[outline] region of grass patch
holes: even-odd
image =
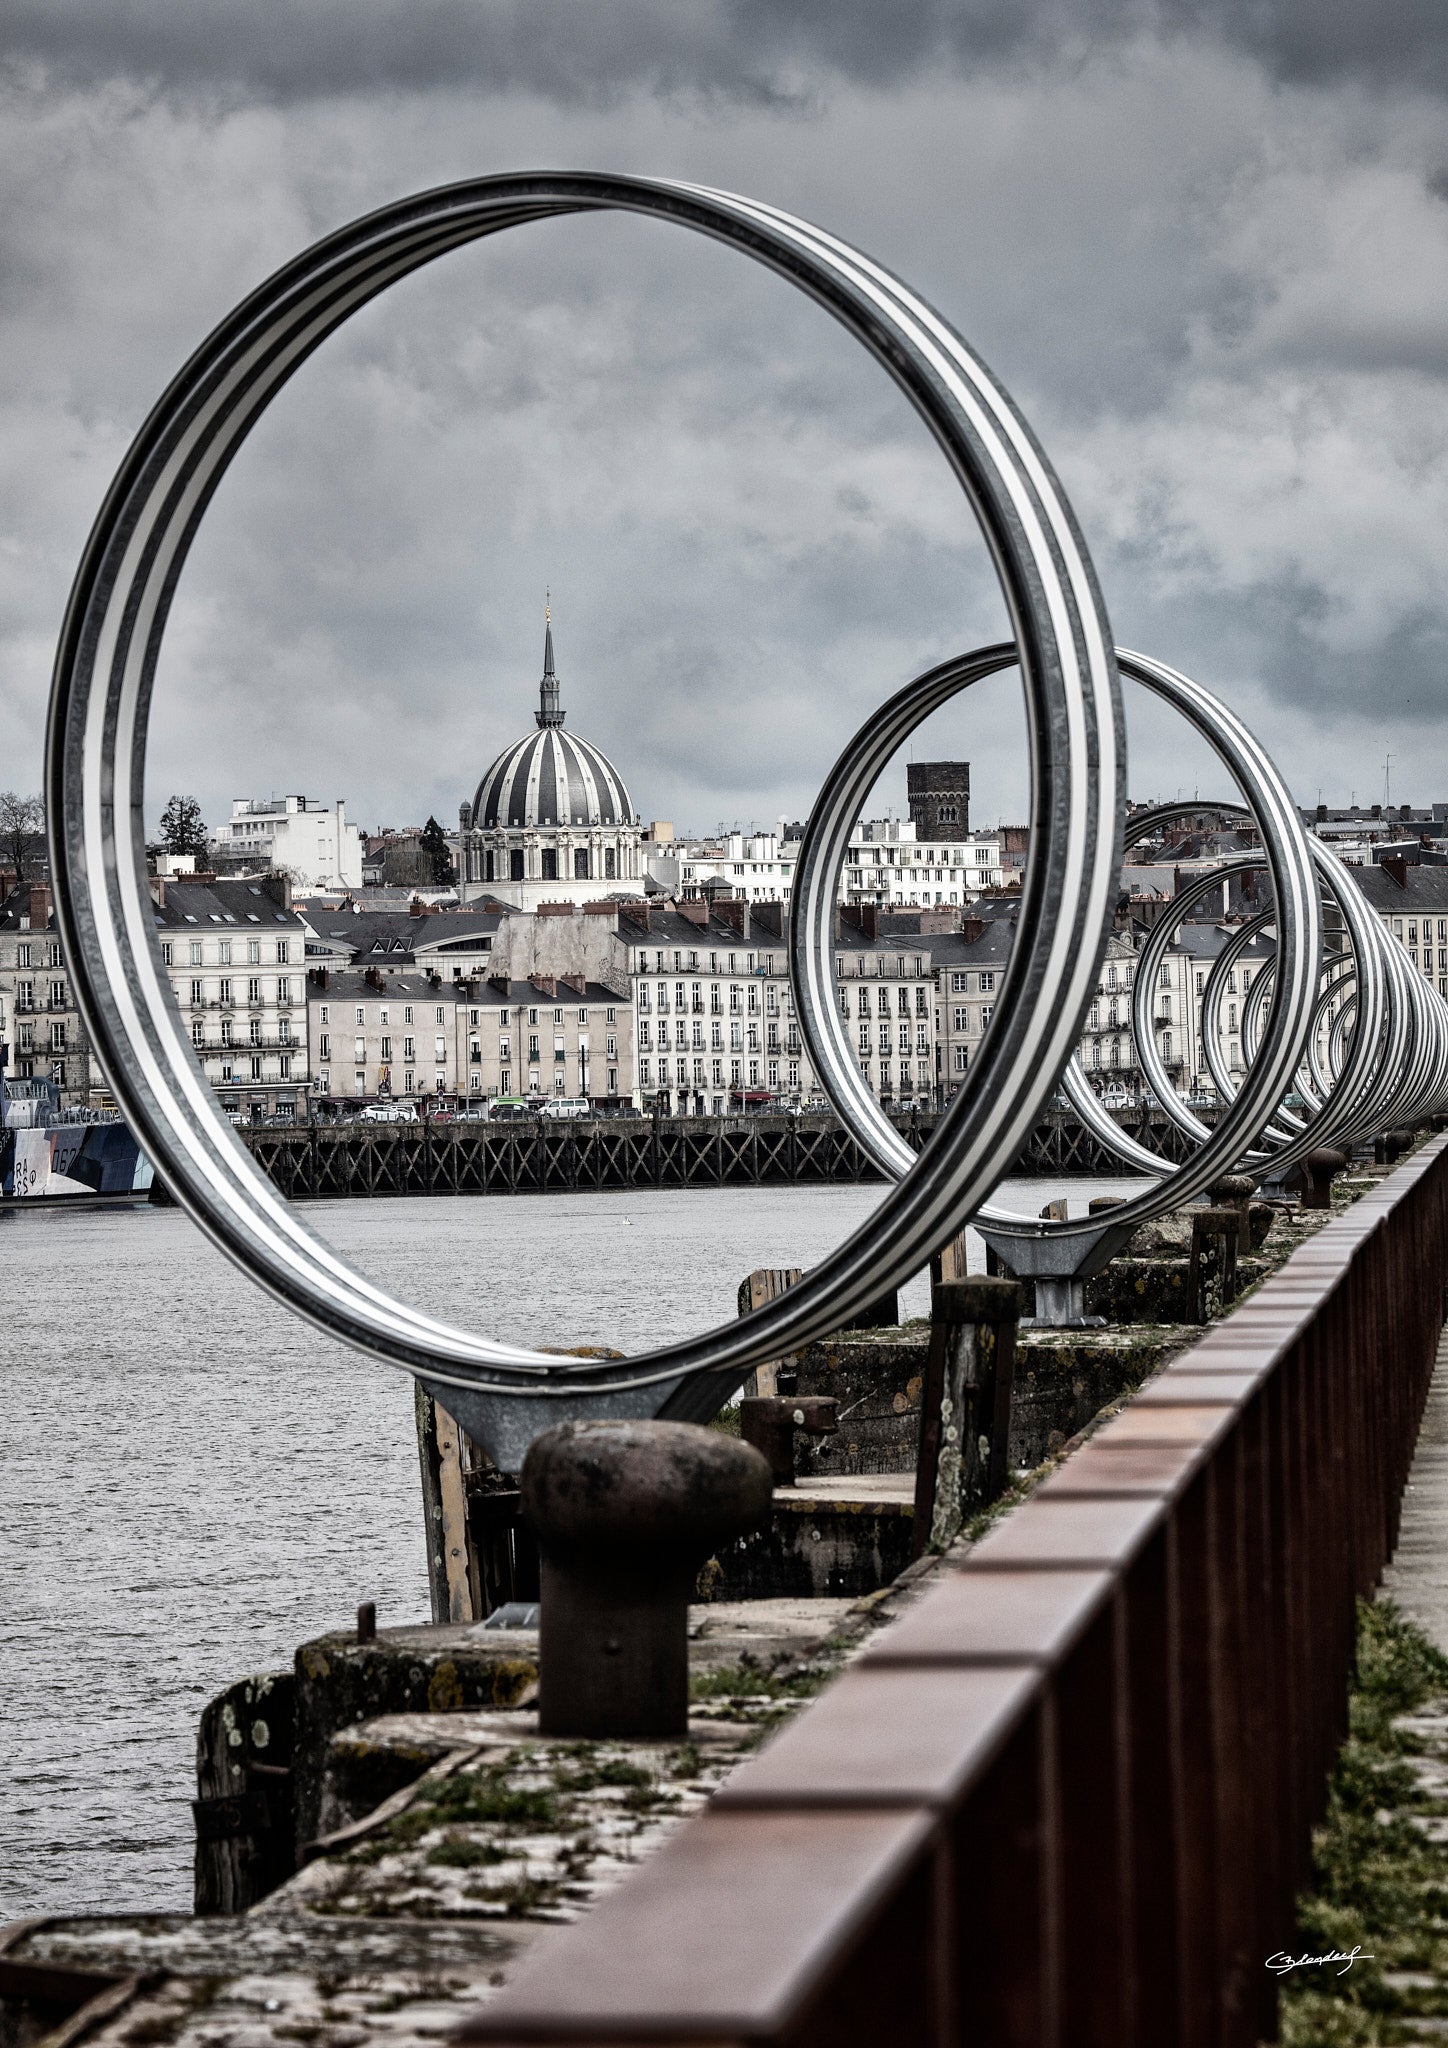
[[[781,1674],[745,1665],[727,1665],[690,1673],[690,1698],[695,1701],[771,1698],[776,1699],[803,1699],[812,1697],[833,1674],[833,1670],[812,1669]]]
[[[457,1868],[465,1868],[494,1864],[505,1860],[507,1852],[492,1840],[479,1840],[454,1833],[428,1851],[426,1860],[429,1864]]]
[[[1331,1967],[1302,1969],[1284,1979],[1281,1996],[1282,2048],[1381,2048],[1418,2039],[1413,2020],[1448,2016],[1448,1847],[1427,1841],[1413,1819],[1431,1812],[1448,1817],[1448,1803],[1424,1797],[1406,1759],[1420,1745],[1392,1724],[1396,1718],[1441,1702],[1448,1696],[1448,1661],[1389,1601],[1359,1604],[1357,1679],[1350,1698],[1350,1731],[1330,1775],[1327,1814],[1314,1839],[1315,1890],[1301,1899],[1291,1954],[1362,1951],[1351,1969],[1339,1975]],[[1419,1973],[1426,1981],[1409,1985],[1388,1980],[1401,1972]]]

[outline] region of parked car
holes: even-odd
[[[373,1123],[415,1123],[419,1121],[416,1109],[411,1104],[368,1103],[361,1111],[361,1120]]]
[[[500,1122],[528,1120],[539,1115],[539,1101],[521,1097],[500,1097],[492,1100],[487,1113],[491,1120]]]
[[[592,1113],[589,1101],[579,1098],[552,1097],[544,1100],[541,1105],[541,1115],[553,1120],[574,1120],[588,1117]]]

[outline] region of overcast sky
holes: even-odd
[[[0,786],[36,787],[52,645],[79,550],[112,471],[155,396],[200,338],[268,271],[348,218],[415,189],[495,170],[567,166],[681,175],[742,190],[822,222],[904,275],[979,348],[1029,416],[1075,501],[1119,639],[1191,671],[1254,721],[1304,800],[1379,800],[1389,753],[1394,801],[1448,797],[1448,410],[1448,33],[1440,7],[976,1],[658,0],[8,0],[0,84]],[[532,722],[549,585],[568,722],[616,759],[642,812],[697,827],[804,815],[827,763],[869,709],[919,668],[1003,629],[1000,601],[960,492],[891,385],[820,311],[740,258],[673,228],[598,216],[515,231],[436,265],[354,320],[306,365],[256,430],[223,484],[187,565],[165,649],[147,778],[153,814],[173,789],[195,791],[213,823],[243,791],[343,796],[363,824],[454,817],[492,755]],[[916,750],[971,758],[977,818],[1019,817],[1025,788],[1018,691],[1001,680],[920,733]],[[1134,793],[1217,786],[1169,725],[1132,714]]]

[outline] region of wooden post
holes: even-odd
[[[967,1258],[967,1233],[962,1231],[936,1254],[931,1260],[931,1278],[932,1292],[942,1284],[949,1284],[969,1278]],[[992,1270],[989,1264],[989,1248],[987,1248],[988,1272]]]
[[[933,1289],[931,1338],[922,1397],[920,1448],[917,1458],[913,1553],[948,1548],[967,1518],[999,1496],[1006,1482],[1016,1328],[1022,1292],[1018,1283],[998,1277],[942,1283]]]
[[[467,1493],[464,1479],[466,1442],[452,1417],[417,1385],[416,1406],[426,1534],[430,1598],[434,1622],[470,1623],[483,1619],[477,1566],[469,1538]]]
[[[1192,1211],[1192,1233],[1189,1264],[1186,1317],[1189,1322],[1204,1323],[1209,1319],[1209,1279],[1215,1278],[1218,1284],[1217,1295],[1219,1308],[1225,1308],[1237,1292],[1237,1260],[1241,1229],[1241,1217],[1237,1209],[1200,1209]]]
[[[242,1914],[294,1874],[295,1860],[291,1770],[294,1726],[294,1679],[289,1671],[244,1679],[232,1685],[204,1709],[197,1734],[197,1796],[192,1806],[195,1820],[194,1910],[197,1915]]]
[[[757,1269],[739,1284],[737,1299],[738,1315],[746,1315],[782,1294],[802,1277],[802,1268]],[[793,1369],[794,1359],[792,1354],[786,1358],[761,1365],[747,1380],[745,1390],[748,1395],[773,1396],[779,1393],[778,1379],[780,1371]]]

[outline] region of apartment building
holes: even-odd
[[[305,987],[307,926],[291,905],[289,883],[271,875],[258,881],[154,878],[151,883],[158,951],[196,1054],[224,1112],[248,1121],[295,1119],[304,1110],[309,1078]]]

